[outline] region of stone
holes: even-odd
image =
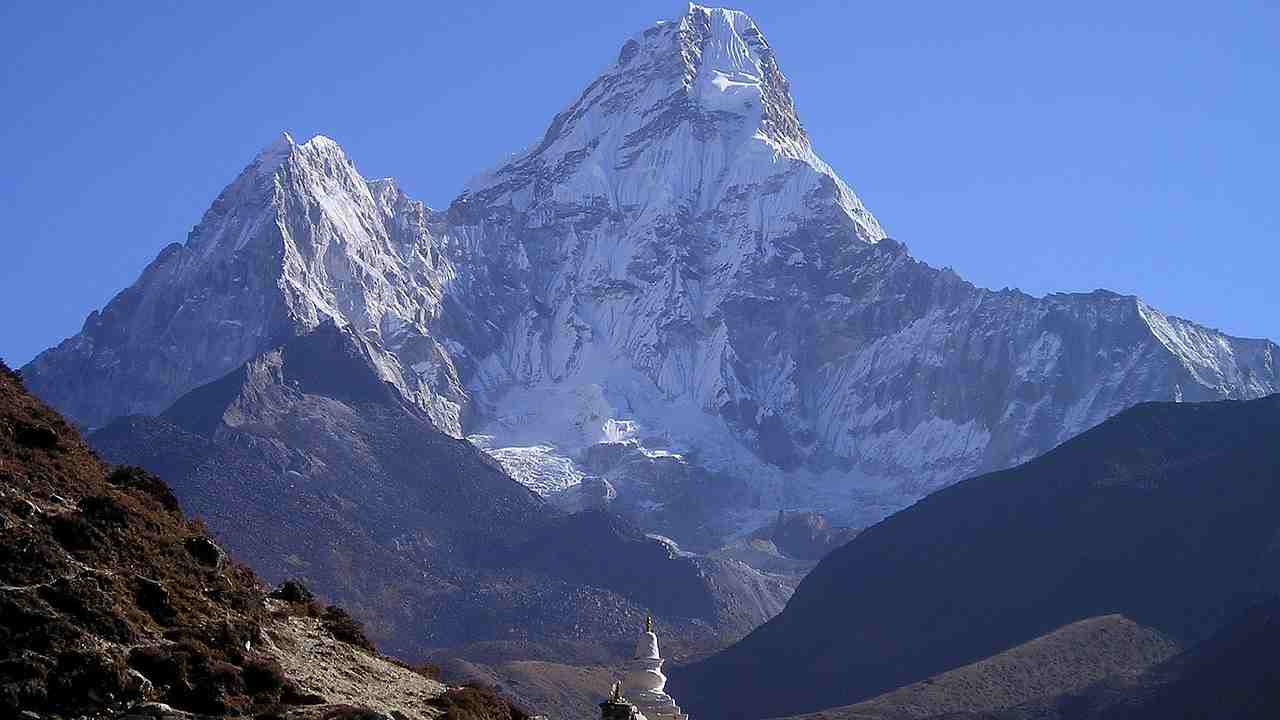
[[[225,562],[226,554],[218,545],[208,538],[203,536],[193,536],[184,540],[184,547],[198,562],[214,570],[220,570]]]
[[[314,594],[299,581],[295,580],[286,580],[267,596],[273,599],[277,599],[293,603],[304,603],[314,600]]]
[[[601,720],[647,720],[644,715],[640,713],[636,706],[624,701],[614,701],[612,700],[600,703],[601,713]]]
[[[58,436],[55,430],[45,425],[32,425],[24,423],[14,425],[14,438],[19,444],[29,447],[43,449],[53,449],[58,447]]]
[[[139,607],[150,614],[156,621],[166,625],[172,622],[177,613],[171,605],[169,594],[160,581],[154,579],[138,576],[135,580],[135,599]]]
[[[136,669],[130,668],[127,673],[126,680],[126,689],[132,697],[139,698],[145,701],[152,700],[156,695],[156,691],[152,682],[144,675]]]

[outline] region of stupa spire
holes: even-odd
[[[660,671],[664,662],[660,654],[657,638],[653,630],[653,620],[651,615],[646,615],[642,632],[639,637],[633,657],[627,664],[624,684],[630,696],[630,700],[648,720],[688,720],[675,702],[665,691],[666,676]]]

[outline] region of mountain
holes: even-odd
[[[390,180],[366,182],[335,142],[320,136],[298,146],[286,133],[271,144],[221,193],[183,244],[168,245],[134,284],[87,318],[82,332],[32,361],[26,372],[33,389],[85,426],[96,427],[124,414],[157,414],[186,392],[221,377],[256,356],[330,319],[383,342],[373,345],[383,377],[429,412],[441,427],[457,431],[457,387],[445,366],[426,385],[411,365],[446,365],[434,342],[421,334],[424,326],[439,312],[441,271],[438,241],[427,231],[424,207],[405,198]]]
[[[644,482],[610,481],[647,511],[633,518],[681,541],[710,545],[768,521],[779,508],[819,510],[841,525],[865,526],[933,490],[971,474],[1023,462],[1139,401],[1254,398],[1280,389],[1280,350],[1269,341],[1238,339],[1162,313],[1136,298],[1102,291],[1034,297],[1013,290],[987,291],[918,261],[892,239],[810,144],[772,47],[746,13],[691,5],[685,14],[637,34],[528,149],[471,181],[447,209],[437,212],[407,197],[391,180],[365,180],[336,143],[322,135],[300,144],[285,134],[271,144],[223,191],[185,241],[165,248],[134,284],[86,319],[83,329],[23,368],[33,390],[83,426],[99,427],[122,415],[160,413],[181,396],[330,319],[368,341],[380,375],[448,434],[482,440],[516,477],[550,495],[588,475],[579,465],[585,452],[601,441],[632,441],[671,472],[741,488],[709,497],[719,504],[704,517],[665,517],[680,498]]]
[[[793,587],[736,562],[691,556],[667,540],[649,537],[617,516],[602,510],[566,517],[509,476],[482,450],[437,428],[427,411],[378,375],[379,358],[371,341],[328,321],[181,397],[161,415],[121,417],[91,435],[92,444],[106,458],[166,474],[185,508],[203,519],[232,551],[273,582],[297,576],[326,596],[340,601],[368,624],[370,636],[402,657],[422,659],[433,650],[485,642],[556,643],[554,656],[571,661],[586,645],[625,648],[648,611],[684,640],[712,650],[739,638],[782,609]]]
[[[1141,404],[1022,466],[972,478],[940,491],[868,529],[829,555],[801,582],[784,612],[726,651],[672,674],[670,689],[693,714],[738,717],[782,716],[852,703],[992,655],[1081,619],[1118,613],[1187,647],[1205,639],[1247,606],[1280,590],[1280,539],[1275,518],[1280,508],[1280,456],[1273,445],[1280,428],[1279,395],[1246,402]]]
[[[73,427],[25,391],[18,376],[0,362],[0,715],[7,717],[161,717],[174,719],[249,715],[300,720],[347,720],[391,716],[421,720],[439,717],[517,720],[528,716],[486,690],[451,688],[375,652],[361,629],[342,608],[321,606],[296,583],[269,593],[252,571],[234,560],[208,536],[202,524],[186,519],[165,482],[136,468],[104,466],[85,445]]]

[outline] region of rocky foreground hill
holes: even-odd
[[[308,720],[373,720],[377,718],[524,718],[524,713],[486,690],[448,688],[428,675],[376,653],[360,626],[343,609],[318,603],[304,587],[291,583],[269,593],[254,573],[215,543],[201,524],[185,518],[166,483],[138,468],[106,466],[86,447],[76,430],[56,413],[25,392],[18,376],[0,363],[0,715],[6,718],[75,717],[181,718],[240,715]]]

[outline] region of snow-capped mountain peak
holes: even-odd
[[[632,208],[658,213],[707,213],[728,201],[743,201],[742,190],[758,187],[767,197],[756,210],[753,228],[773,235],[775,223],[780,232],[804,215],[838,212],[844,219],[828,218],[851,226],[853,240],[873,243],[885,236],[879,225],[844,183],[813,152],[797,118],[788,85],[764,37],[745,13],[693,5],[683,17],[657,24],[626,41],[614,62],[553,120],[540,142],[495,170],[472,179],[460,201],[467,207],[533,212],[540,204],[584,204],[625,212]],[[820,200],[824,195],[834,195],[835,204]]]
[[[711,112],[724,112],[744,116],[762,139],[790,157],[799,158],[809,149],[807,137],[799,123],[786,79],[778,69],[767,41],[749,16],[739,11],[704,7],[691,4],[689,10],[678,22],[682,54],[689,68],[688,89],[702,109]]]
[[[984,290],[917,261],[886,234],[841,179],[813,151],[771,47],[744,13],[692,5],[684,15],[639,32],[528,149],[472,181],[445,212],[433,212],[386,180],[366,181],[335,141],[319,135],[299,145],[285,133],[271,142],[219,196],[183,245],[173,244],[78,333],[24,369],[32,388],[79,422],[95,426],[126,412],[158,413],[179,396],[328,319],[357,332],[382,376],[449,434],[483,433],[498,457],[518,458],[525,477],[585,477],[584,456],[596,443],[627,444],[639,467],[700,467],[751,487],[734,497],[769,515],[782,503],[869,520],[966,474],[1017,463],[1141,400],[1252,397],[1280,390],[1280,351],[1268,341],[1241,340],[1158,312],[1135,299],[1104,292],[1043,297]],[[627,478],[608,477],[624,497]]]

